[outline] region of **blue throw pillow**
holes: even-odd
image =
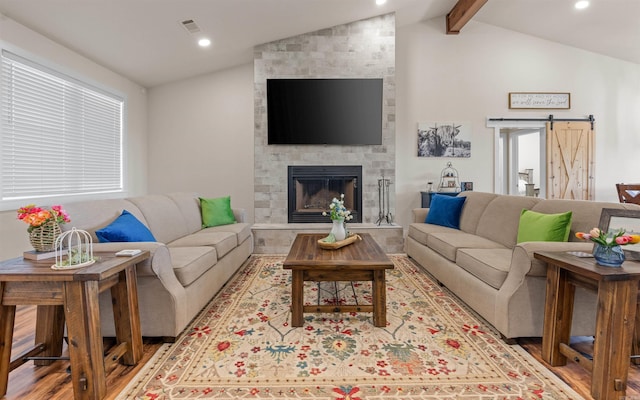
[[[156,242],[155,238],[148,228],[132,214],[124,209],[122,213],[117,219],[107,226],[101,229],[96,231],[96,235],[100,243],[117,242]]]
[[[431,224],[439,225],[452,228],[459,229],[460,216],[466,197],[454,197],[443,195],[434,194],[432,198],[427,216],[425,222]]]

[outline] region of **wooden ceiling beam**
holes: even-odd
[[[488,0],[459,0],[446,17],[446,34],[458,34],[464,25],[472,19],[472,18],[477,12]]]

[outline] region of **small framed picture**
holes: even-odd
[[[473,191],[473,182],[462,182],[461,185],[461,191]]]

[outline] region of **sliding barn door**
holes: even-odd
[[[594,200],[594,154],[595,134],[590,122],[572,122],[559,122],[547,123],[547,198],[554,199],[569,199]]]

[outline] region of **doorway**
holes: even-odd
[[[545,129],[536,129],[502,128],[500,131],[500,140],[506,142],[503,146],[506,161],[504,165],[505,171],[502,173],[509,178],[505,179],[507,185],[506,189],[506,193],[513,195],[543,197],[545,196],[545,173],[544,169],[546,164],[544,147],[545,139]]]
[[[593,114],[587,119],[554,119],[552,114],[548,120],[526,119],[521,120],[487,119],[487,127],[494,129],[494,149],[495,153],[494,192],[501,194],[521,195],[521,185],[525,186],[525,195],[554,199],[569,199],[594,200],[594,185],[595,135]],[[536,178],[540,184],[536,190]]]
[[[546,197],[546,130],[545,123],[541,121],[488,121],[487,126],[494,128],[495,153],[496,157],[494,177],[495,185],[495,193],[512,195]]]

